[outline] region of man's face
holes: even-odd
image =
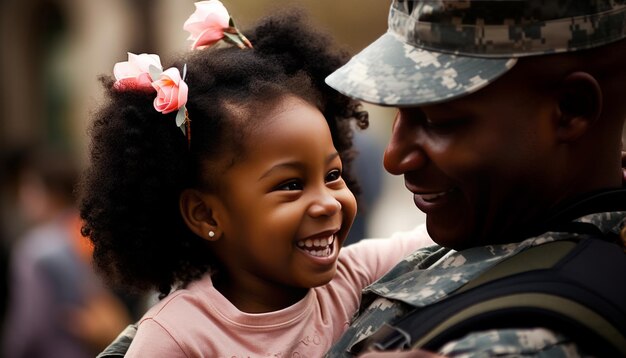
[[[563,150],[554,139],[559,111],[557,98],[548,91],[536,88],[528,76],[514,69],[497,81],[476,93],[448,102],[416,108],[400,108],[392,129],[392,136],[385,153],[384,166],[391,174],[404,175],[406,187],[413,193],[416,206],[427,214],[427,228],[432,238],[441,245],[458,249],[479,244],[507,241],[510,233],[524,229],[524,225],[559,200],[559,182],[564,170],[558,166]]]

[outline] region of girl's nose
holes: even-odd
[[[399,112],[393,125],[391,137],[384,154],[383,165],[388,172],[395,175],[399,175],[419,169],[426,163],[427,158],[419,142],[421,128],[418,120],[414,118],[409,118],[401,112]]]
[[[331,216],[336,214],[341,211],[342,207],[341,203],[325,188],[323,191],[319,193],[309,208],[309,215],[313,217]]]

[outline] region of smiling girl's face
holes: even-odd
[[[326,120],[317,108],[295,97],[286,97],[263,118],[256,119],[263,123],[246,136],[245,154],[221,176],[219,198],[221,210],[219,223],[222,236],[211,244],[223,268],[218,289],[233,301],[229,295],[244,295],[248,293],[257,297],[276,297],[277,303],[284,292],[296,299],[309,288],[327,284],[335,275],[338,253],[356,214],[356,199],[342,178],[342,162],[334,146]]]

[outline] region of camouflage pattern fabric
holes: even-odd
[[[130,324],[119,334],[111,344],[104,349],[101,353],[96,356],[96,358],[111,358],[124,357],[137,331],[137,324]]]
[[[406,258],[399,264],[376,282],[365,289],[360,312],[346,332],[327,354],[327,357],[351,357],[349,350],[355,344],[371,335],[385,323],[392,322],[417,307],[422,307],[438,302],[497,263],[519,253],[528,248],[554,241],[567,239],[578,235],[574,233],[558,232],[548,232],[519,243],[486,246],[467,249],[459,252],[434,246],[419,250]],[[575,344],[560,334],[539,327],[535,329],[512,329],[475,332],[457,341],[450,342],[441,348],[439,354],[457,357],[487,357],[496,356],[573,357],[584,356]],[[575,221],[591,223],[598,227],[602,233],[618,235],[622,227],[626,226],[626,212],[608,212],[584,216]]]
[[[394,0],[389,13],[387,33],[351,59],[348,63],[327,77],[326,81],[330,86],[351,97],[376,104],[399,107],[437,103],[474,92],[490,83],[514,66],[518,57],[540,55],[582,50],[607,44],[626,37],[626,0],[421,0]]]

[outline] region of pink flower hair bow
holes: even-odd
[[[153,103],[155,110],[163,114],[167,114],[177,111],[176,124],[186,136],[190,144],[190,121],[186,107],[188,99],[188,87],[185,81],[187,67],[184,65],[182,76],[177,68],[163,69],[158,55],[142,53],[138,55],[128,52],[128,61],[116,63],[113,70],[115,79],[114,88],[121,91],[130,90],[137,90],[151,93],[156,91],[156,97]],[[210,47],[222,39],[241,48],[252,48],[252,44],[236,27],[233,20],[224,6],[219,0],[209,0],[195,3],[196,10],[185,22],[183,28],[190,32],[189,40],[193,40],[192,49]]]
[[[131,90],[138,90],[146,92],[152,92],[156,91],[156,97],[153,104],[156,111],[165,114],[178,111],[176,118],[176,124],[189,139],[189,121],[186,106],[188,98],[188,86],[184,80],[186,75],[186,65],[184,66],[182,76],[177,68],[173,67],[163,71],[159,56],[152,54],[138,54],[128,53],[128,61],[116,63],[114,67],[114,76],[116,80],[113,87],[120,91]]]
[[[206,48],[215,44],[222,39],[241,48],[252,48],[252,44],[236,27],[232,18],[222,3],[218,0],[209,0],[194,3],[196,10],[185,22],[183,28],[191,34],[187,39],[192,41],[191,49]]]
[[[163,71],[154,66],[150,66],[151,77],[155,79],[151,84],[158,94],[154,100],[154,108],[159,112],[166,114],[177,111],[176,120],[176,125],[181,129],[184,134],[188,135],[189,121],[186,105],[188,97],[188,87],[184,79],[186,76],[186,64],[183,68],[183,72],[182,77],[177,67],[173,67]]]
[[[162,71],[162,66],[158,55],[145,53],[137,55],[129,52],[128,55],[128,61],[115,63],[113,71],[116,81],[114,85],[117,90],[139,90],[147,92],[153,91],[152,83],[152,79],[149,72],[149,67],[153,66]]]

